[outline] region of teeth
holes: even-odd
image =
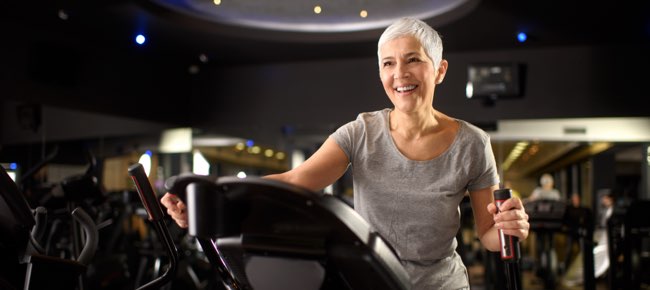
[[[408,85],[410,86],[398,87],[395,89],[399,92],[401,92],[411,90],[415,88],[417,86],[413,85]]]

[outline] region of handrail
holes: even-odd
[[[162,209],[153,190],[142,165],[139,162],[129,167],[128,171],[132,178],[141,199],[149,216],[149,220],[154,224],[156,231],[161,238],[170,260],[169,266],[166,271],[162,275],[146,284],[139,287],[138,290],[151,289],[158,289],[169,282],[173,277],[176,271],[178,260],[178,252],[167,227],[164,222]]]

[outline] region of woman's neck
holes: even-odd
[[[442,126],[445,116],[441,113],[432,108],[424,112],[419,112],[408,114],[395,110],[391,110],[389,117],[391,131],[392,131],[402,136],[407,139],[418,139],[426,135],[442,130]]]

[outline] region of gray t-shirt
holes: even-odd
[[[398,150],[390,133],[389,122],[390,109],[383,110],[359,114],[357,119],[341,127],[331,135],[350,160],[353,177],[354,201],[355,210],[394,248],[400,259],[406,263],[411,262],[425,267],[454,256],[457,264],[459,260],[455,254],[457,243],[455,237],[460,225],[460,216],[459,205],[466,192],[491,187],[499,182],[495,161],[488,135],[480,129],[459,119],[460,128],[451,146],[443,153],[434,159],[423,161],[410,160]],[[406,267],[414,280],[414,272]],[[459,269],[456,265],[446,269]],[[449,275],[442,279],[451,279]]]

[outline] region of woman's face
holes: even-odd
[[[440,63],[440,67],[436,72],[433,62],[426,54],[423,47],[417,39],[413,37],[408,36],[399,38],[386,42],[380,49],[380,77],[385,91],[395,108],[406,113],[416,112],[426,110],[432,106],[433,97],[436,83],[440,83],[444,77],[448,63],[444,60]]]

